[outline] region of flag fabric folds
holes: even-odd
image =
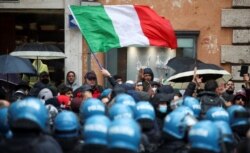
[[[102,5],[98,6],[70,6],[69,8],[72,14],[78,25],[81,32],[85,38],[92,52],[105,52],[113,48],[117,48],[129,46],[155,46],[168,47],[173,49],[177,47],[177,42],[175,34],[173,29],[169,21],[160,16],[153,10],[149,6],[133,5]]]

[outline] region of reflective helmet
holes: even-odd
[[[229,122],[231,127],[233,128],[234,127],[247,125],[248,123],[248,122],[247,118],[235,117],[235,112],[243,112],[241,113],[247,112],[245,108],[243,106],[237,105],[234,105],[230,106],[227,110],[227,111],[229,114],[230,122]]]
[[[206,112],[205,119],[213,121],[224,121],[228,123],[229,123],[229,115],[228,113],[224,108],[220,107],[212,107]]]
[[[82,103],[80,107],[80,116],[82,120],[85,120],[90,117],[94,115],[101,115],[105,114],[105,106],[99,99],[95,98],[89,98],[82,102]]]
[[[135,119],[136,120],[144,119],[155,120],[155,111],[153,106],[147,101],[141,101],[136,104]]]
[[[141,132],[140,127],[136,121],[132,119],[126,118],[122,119],[114,120],[111,124],[108,130],[108,147],[109,149],[122,150],[126,150],[130,152],[138,152],[141,139]]]
[[[177,109],[167,115],[164,120],[163,128],[163,132],[172,137],[177,138],[175,139],[180,139],[184,138],[185,134],[189,127],[194,125],[197,122],[195,118],[193,117],[192,110],[188,107],[181,106],[183,111],[177,110]],[[192,117],[195,120],[191,120]],[[180,108],[179,106],[178,108]]]
[[[9,124],[11,128],[18,128],[25,129],[36,128],[41,130],[46,131],[48,127],[48,112],[44,104],[37,98],[33,98],[29,97],[24,99],[23,100],[12,103],[10,107],[9,106],[8,118]]]
[[[154,127],[155,113],[154,107],[147,101],[141,101],[136,104],[135,119],[141,126],[142,130],[152,129]]]
[[[61,138],[67,138],[78,137],[80,132],[79,133],[80,128],[79,121],[77,117],[73,112],[69,111],[62,111],[55,117],[54,124],[54,133],[56,137]]]
[[[195,116],[194,115],[194,113],[192,109],[186,106],[183,105],[179,107],[174,110],[174,112],[181,112]]]
[[[227,123],[229,122],[221,121],[216,121],[214,122],[216,125],[220,130],[222,135],[222,139],[224,142],[233,143],[233,133],[231,128],[229,124]]]
[[[192,109],[194,113],[194,115],[196,118],[200,116],[201,108],[200,102],[198,101],[199,100],[193,97],[188,96],[184,98],[183,101],[183,105],[188,107]]]
[[[119,94],[115,97],[115,103],[119,103],[127,105],[133,110],[134,113],[135,111],[135,107],[136,103],[133,97],[127,94],[123,93]]]
[[[95,115],[93,116],[88,118],[85,123],[83,127],[83,131],[82,132],[84,141],[86,145],[102,145],[106,146],[107,144],[107,137],[108,129],[110,125],[110,121],[109,118],[103,115]]]
[[[122,118],[133,118],[133,112],[129,106],[122,104],[117,103],[119,104],[114,104],[110,107],[109,112],[109,116],[111,120],[114,120]]]
[[[172,110],[173,110],[177,108],[183,104],[183,98],[181,98],[177,100],[173,100],[170,102],[170,106]]]
[[[203,120],[194,125],[189,132],[188,137],[188,139],[191,144],[191,149],[205,150],[210,151],[216,152],[220,152],[221,148],[220,147],[220,131],[214,123],[208,120]]]
[[[8,108],[6,107],[2,107],[4,108],[0,108],[0,135],[3,135],[5,137],[9,137],[11,136],[11,132],[8,124],[7,118],[8,112]]]

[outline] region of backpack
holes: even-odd
[[[216,106],[217,107],[222,107],[224,106],[223,102],[224,103],[222,98],[216,95],[204,95],[200,97],[201,113],[201,118],[203,118],[208,110],[211,108]]]

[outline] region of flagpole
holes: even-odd
[[[101,71],[103,68],[96,56],[91,50],[90,48],[90,52],[93,56]]]

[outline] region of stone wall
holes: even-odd
[[[233,29],[232,40],[232,44],[230,45],[221,45],[221,63],[230,63],[231,67],[231,71],[233,78],[237,83],[237,87],[235,88],[241,88],[241,84],[243,84],[242,79],[242,77],[240,77],[240,72],[241,66],[242,64],[246,65],[250,65],[250,11],[250,0],[232,0],[232,8],[230,9],[222,9],[221,16],[221,27],[224,28],[231,28]]]

